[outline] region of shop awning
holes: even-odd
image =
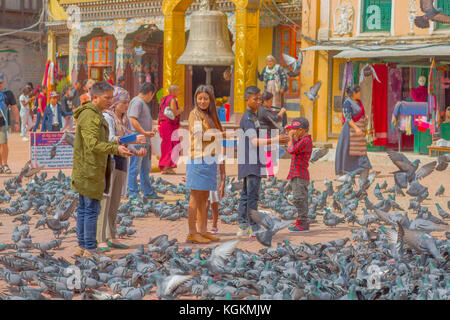
[[[348,46],[332,45],[319,45],[315,46],[312,46],[301,50],[304,51],[341,51],[349,48]]]
[[[336,58],[346,58],[344,59],[358,58],[403,57],[412,56],[421,57],[428,56],[426,57],[439,56],[450,56],[450,44],[413,44],[409,45],[397,45],[375,46],[361,46],[350,48],[348,47],[338,54],[333,57]]]

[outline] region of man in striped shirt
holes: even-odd
[[[305,118],[301,117],[299,118],[295,118],[290,125],[286,127],[288,131],[290,139],[288,146],[287,152],[291,154],[291,164],[289,174],[287,178],[291,184],[293,192],[293,203],[298,211],[298,216],[296,222],[288,228],[293,232],[309,232],[308,211],[308,188],[310,177],[308,168],[313,146],[311,137],[308,133],[309,129],[309,121]]]

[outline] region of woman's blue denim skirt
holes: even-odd
[[[193,190],[210,191],[217,191],[217,172],[218,166],[217,159],[214,155],[200,159],[188,159],[186,165],[186,188]]]

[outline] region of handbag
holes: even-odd
[[[171,106],[169,106],[164,109],[164,115],[171,120],[174,120],[175,118],[175,117],[171,108],[169,107]]]

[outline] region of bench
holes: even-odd
[[[429,152],[429,156],[431,157],[433,153],[433,151],[436,151],[438,156],[440,155],[440,152],[450,152],[450,147],[446,147],[432,146],[428,146]]]

